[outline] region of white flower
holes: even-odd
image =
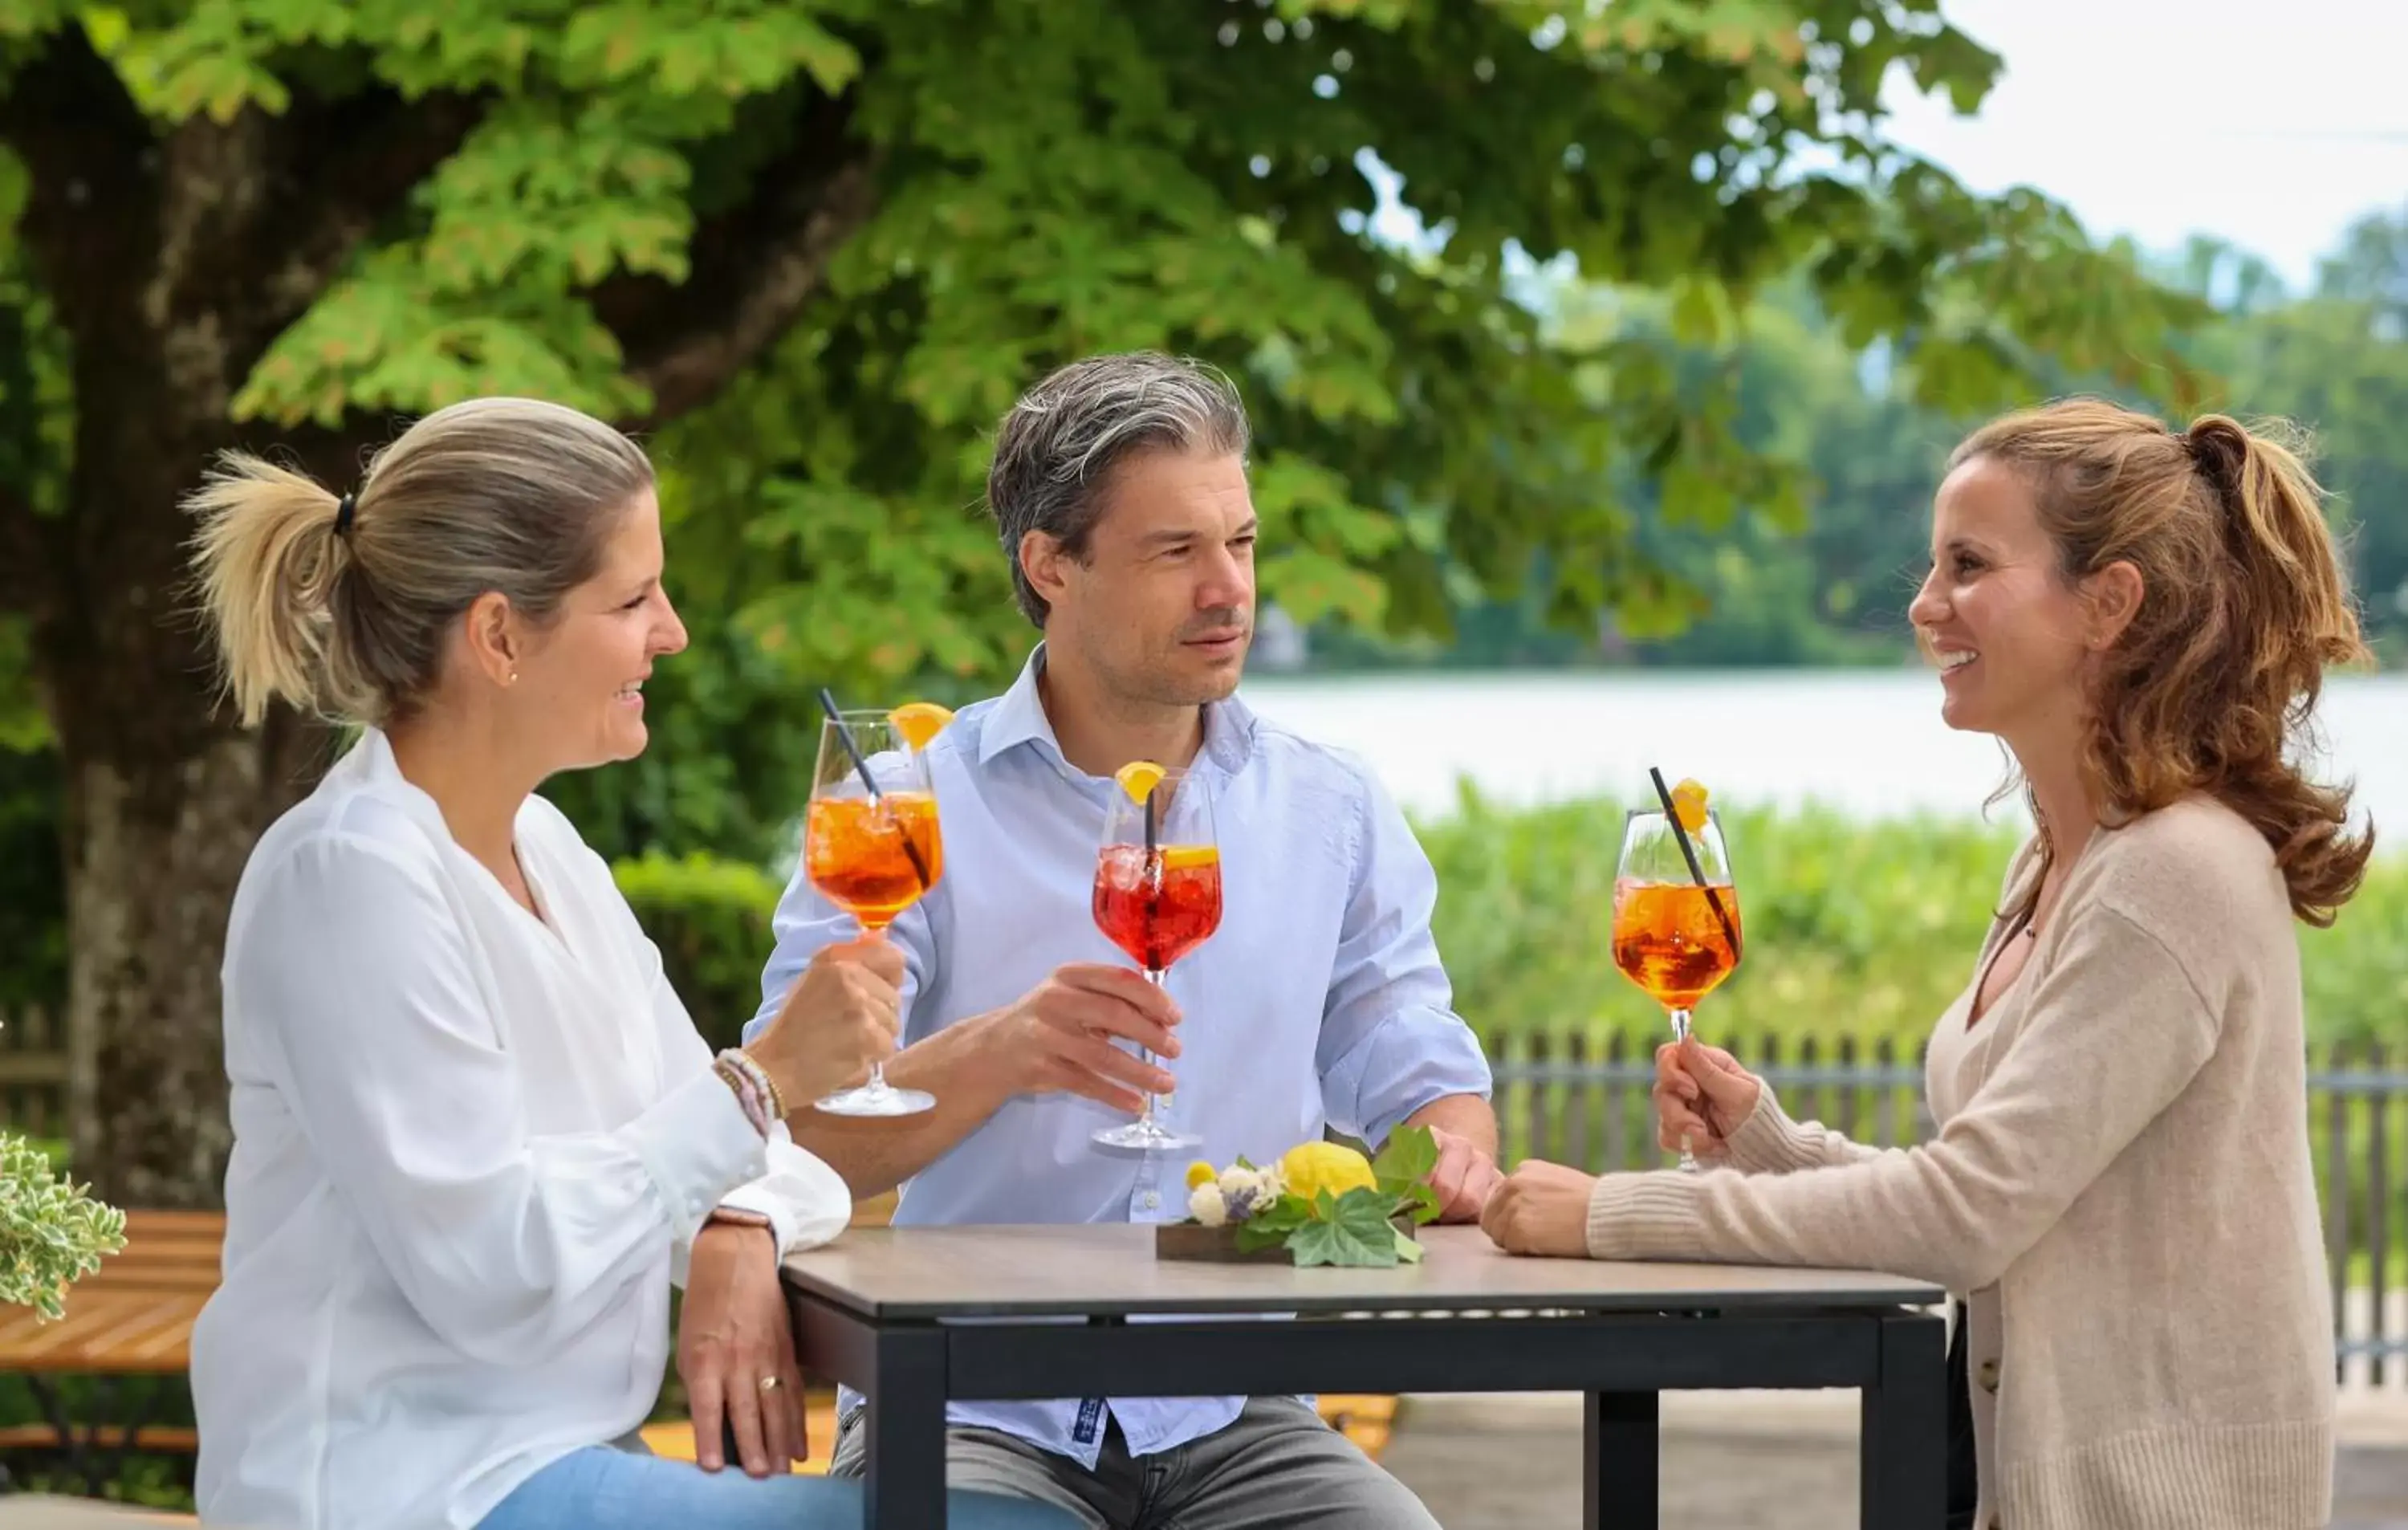
[[[1189,1198],[1189,1213],[1195,1221],[1207,1227],[1219,1227],[1226,1222],[1226,1208],[1218,1184],[1208,1182],[1197,1187]]]
[[[1224,1195],[1233,1206],[1240,1202],[1268,1199],[1268,1176],[1261,1171],[1234,1166],[1222,1172],[1219,1178],[1219,1186]]]

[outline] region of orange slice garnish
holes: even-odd
[[[1130,762],[1115,773],[1115,779],[1133,802],[1142,805],[1167,774],[1165,768],[1155,763],[1141,760]]]
[[[914,751],[924,750],[928,743],[952,721],[953,714],[950,709],[934,703],[920,701],[899,706],[888,713],[888,722]]]
[[[1708,790],[1694,779],[1685,779],[1670,793],[1674,816],[1685,831],[1693,834],[1701,832],[1707,823]]]
[[[1172,845],[1160,848],[1165,871],[1216,865],[1219,858],[1217,847],[1206,845]]]

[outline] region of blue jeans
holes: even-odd
[[[714,1474],[685,1462],[598,1445],[577,1451],[544,1468],[513,1491],[480,1523],[480,1530],[859,1530],[865,1503],[860,1482],[794,1474],[753,1480],[733,1465]],[[1061,1510],[1040,1503],[958,1490],[947,1494],[951,1530],[1075,1530],[1078,1522]]]

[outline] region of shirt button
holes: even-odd
[[[1981,1365],[1978,1371],[1978,1380],[1984,1391],[1995,1394],[1999,1388],[1999,1362],[1995,1359],[1985,1359]]]
[[[1147,1192],[1141,1196],[1140,1203],[1142,1208],[1149,1210],[1158,1208],[1160,1202],[1158,1194],[1152,1192]]]

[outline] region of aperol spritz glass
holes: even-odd
[[[1695,828],[1686,830],[1687,852],[1670,817],[1659,810],[1637,809],[1628,812],[1615,884],[1612,942],[1616,968],[1666,1009],[1676,1041],[1689,1038],[1694,1008],[1736,969],[1742,947],[1739,902],[1717,818],[1708,810]],[[1682,1168],[1695,1173],[1697,1163],[1684,1138],[1680,1160]]]
[[[1172,965],[1217,931],[1223,912],[1222,869],[1208,789],[1185,770],[1158,767],[1142,762],[1121,772],[1121,788],[1112,794],[1098,852],[1092,907],[1096,927],[1143,971],[1149,981],[1161,988]],[[1109,1151],[1139,1156],[1198,1147],[1201,1137],[1169,1130],[1156,1118],[1154,1096],[1147,1094],[1139,1120],[1093,1133],[1093,1141]],[[1140,1048],[1140,1060],[1153,1064],[1152,1051]]]
[[[831,715],[824,722],[807,821],[804,865],[813,886],[833,903],[853,915],[864,930],[882,937],[894,920],[932,888],[942,870],[942,849],[937,804],[925,754],[889,712],[848,710]],[[897,1089],[885,1082],[882,1065],[874,1064],[867,1082],[815,1101],[817,1109],[838,1115],[882,1117],[918,1113],[933,1108],[934,1098],[923,1091]]]

